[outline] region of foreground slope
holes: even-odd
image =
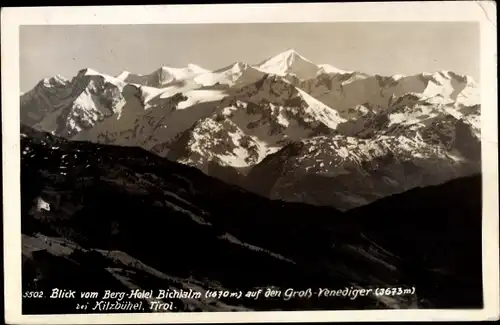
[[[412,281],[419,290],[434,295],[442,291],[451,296],[463,296],[462,307],[467,308],[482,294],[482,252],[482,223],[481,176],[473,176],[456,179],[441,185],[422,188],[415,188],[400,195],[390,196],[365,206],[350,211],[349,216],[363,223],[363,232],[372,240],[382,247],[391,247],[391,252],[398,256],[406,256],[406,261],[398,268],[405,277],[402,282]],[[453,308],[454,304],[451,299],[441,307]]]
[[[418,189],[344,214],[334,209],[268,200],[206,176],[196,169],[167,161],[138,148],[106,146],[80,142],[70,142],[22,126],[22,176],[23,289],[49,289],[57,287],[80,290],[179,289],[203,292],[210,289],[247,290],[269,286],[300,289],[326,287],[337,289],[354,286],[358,287],[415,286],[416,296],[359,297],[353,300],[336,297],[317,299],[266,300],[202,299],[174,300],[177,310],[189,311],[402,308],[480,308],[482,304],[481,291],[481,202],[479,177],[460,179],[438,187]],[[74,302],[24,300],[22,309],[27,313],[75,313]],[[457,294],[457,290],[464,290],[465,295]]]

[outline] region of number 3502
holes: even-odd
[[[23,298],[43,298],[43,291],[28,291],[23,294]]]

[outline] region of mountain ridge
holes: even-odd
[[[253,67],[257,67],[270,60],[276,58],[291,56],[295,56],[312,63],[313,62],[306,58],[297,51],[292,48],[288,48],[282,52],[269,57],[254,64],[251,64],[240,61],[236,61],[231,64],[232,65],[236,64],[241,62]],[[196,64],[192,63],[188,63],[182,68],[166,66],[162,66],[157,69],[153,72],[151,74],[159,70],[163,67],[173,69],[179,69],[194,68],[195,70],[199,70],[203,72],[215,72],[223,68],[213,70],[205,69]],[[438,73],[447,73],[452,72],[452,73],[462,77],[466,77],[470,82],[478,83],[472,77],[462,74],[457,74],[450,70],[437,70],[433,72],[425,72],[419,73],[425,75],[430,75]],[[324,63],[320,64],[316,64],[320,67],[326,67],[326,70],[333,68],[343,73],[340,74],[349,73],[355,73],[355,71],[350,71],[339,69],[330,63]],[[149,74],[138,74],[127,70],[126,69],[113,78],[117,78],[120,74],[134,74],[140,76],[145,76]],[[404,77],[415,76],[419,74],[408,74],[405,75],[399,74],[394,77],[400,78]],[[91,70],[96,72],[98,71],[90,67],[88,67],[83,69]],[[374,74],[370,76],[374,76],[378,74]],[[82,69],[78,70],[81,71]]]
[[[472,78],[445,70],[408,76],[399,75],[391,76],[369,75],[354,71],[343,71],[329,65],[315,64],[291,48],[254,65],[239,61],[212,72],[190,63],[184,68],[163,67],[148,75],[121,74],[118,79],[90,69],[83,69],[70,81],[58,76],[41,81],[35,88],[21,96],[21,122],[69,139],[127,146],[139,146],[168,159],[194,166],[208,174],[268,196],[267,185],[259,189],[248,176],[258,174],[257,170],[271,170],[258,166],[267,162],[266,157],[275,154],[287,146],[320,136],[326,136],[323,151],[331,151],[333,161],[349,154],[356,167],[364,172],[350,172],[348,184],[359,184],[368,179],[376,183],[388,181],[399,184],[392,189],[397,193],[408,189],[399,171],[387,174],[387,179],[381,179],[373,168],[366,170],[356,156],[371,157],[366,163],[375,166],[379,157],[368,152],[361,152],[348,143],[360,143],[367,150],[382,150],[392,157],[398,157],[401,148],[412,145],[404,155],[405,160],[421,161],[432,150],[440,161],[437,169],[447,170],[445,180],[479,170],[480,154],[480,87]],[[337,184],[332,176],[346,172],[338,165],[331,173],[314,166],[330,164],[314,157],[320,152],[310,145],[310,152],[302,151],[299,163],[290,161],[290,177],[329,177],[327,184]],[[412,184],[430,185],[444,178],[435,174],[429,164],[424,164],[415,170],[396,165],[395,170],[403,169]],[[312,190],[300,181],[281,180],[293,192],[281,198],[304,198],[303,193]],[[344,188],[348,209],[370,201],[359,200],[359,185]],[[330,198],[309,197],[307,203],[337,201]],[[460,147],[454,139],[455,135],[465,136],[467,145]],[[373,198],[384,197],[388,192],[375,190],[369,196]],[[328,148],[338,142],[343,146],[332,151]],[[259,175],[264,182],[274,178],[269,175]],[[430,176],[423,178],[415,174],[418,170]],[[322,197],[320,187],[311,191]]]

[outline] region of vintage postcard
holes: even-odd
[[[496,9],[493,1],[443,2],[205,5],[167,6],[7,8],[2,10],[2,102],[4,237],[6,322],[11,324],[277,322],[499,320]]]

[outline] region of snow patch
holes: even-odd
[[[221,100],[227,96],[224,92],[216,90],[194,90],[188,92],[183,95],[187,97],[187,99],[179,103],[177,107],[179,109],[184,109],[192,106],[196,104],[217,101]]]

